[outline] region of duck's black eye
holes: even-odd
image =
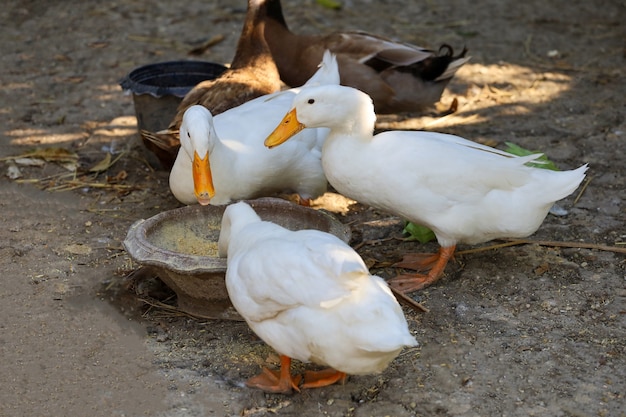
[[[315,102],[315,100],[311,98],[311,99],[308,100],[308,104],[314,104]]]
[[[187,132],[187,135],[189,139],[190,137],[190,132]]]

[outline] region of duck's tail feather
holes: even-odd
[[[447,52],[443,55],[439,55],[437,58],[441,60],[447,65],[444,71],[433,80],[437,81],[446,80],[452,78],[455,74],[464,64],[468,62],[471,58],[470,56],[466,56],[467,52],[467,48],[465,46],[459,55],[454,56],[452,48],[448,45],[445,44],[440,47],[440,52],[445,49]],[[447,63],[446,59],[443,58],[447,58]]]
[[[561,175],[558,176],[559,179],[552,185],[556,191],[553,197],[557,197],[553,201],[557,201],[570,195],[577,189],[584,179],[586,175],[585,173],[588,168],[588,164],[585,164],[576,169],[567,171],[551,171]]]
[[[328,85],[339,85],[340,81],[339,70],[336,56],[328,50],[325,50],[322,60],[318,67],[318,69],[314,74],[303,86]]]
[[[157,157],[163,168],[168,170],[172,168],[180,147],[180,142],[177,131],[168,130],[164,130],[157,132],[153,132],[142,129],[140,132],[140,136],[146,148],[150,151]]]

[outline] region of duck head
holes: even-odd
[[[316,128],[327,127],[336,132],[351,134],[359,134],[363,131],[372,132],[376,118],[371,98],[366,94],[353,88],[337,85],[325,85],[319,86],[303,87],[294,99],[292,108],[284,117],[280,123],[266,139],[264,143],[268,148],[272,148],[283,143],[305,128]]]
[[[213,119],[209,110],[199,105],[195,105],[190,107],[185,111],[180,129],[180,143],[192,163],[192,173],[195,195],[198,201],[202,205],[208,205],[215,194],[209,158],[209,148],[212,137],[215,137],[216,133],[213,126]]]

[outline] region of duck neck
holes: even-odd
[[[328,180],[341,194],[345,191],[338,188],[337,178],[335,177],[338,171],[350,170],[352,166],[350,162],[346,160],[346,155],[350,155],[350,158],[359,159],[362,153],[367,153],[370,147],[368,146],[372,139],[372,131],[366,129],[362,126],[359,127],[355,125],[346,125],[339,127],[333,127],[329,133],[322,147],[322,164]],[[345,175],[357,175],[353,173],[345,173]],[[343,175],[339,173],[339,179]]]
[[[261,71],[265,69],[277,73],[277,69],[272,57],[271,52],[264,36],[265,26],[266,10],[262,3],[257,0],[249,0],[246,18],[238,42],[235,55],[231,64],[231,68],[235,69],[247,67],[254,67],[257,71]]]
[[[349,117],[346,117],[342,123],[331,129],[331,135],[334,133],[344,136],[349,136],[360,141],[370,141],[373,136],[376,118],[371,102],[364,102],[359,105],[353,107],[354,110],[350,113]]]
[[[261,0],[262,6],[265,10],[266,15],[265,20],[265,30],[264,35],[267,43],[284,82],[291,86],[299,86],[314,73],[314,68],[310,68],[313,72],[308,72],[302,68],[302,64],[298,64],[303,50],[313,43],[316,38],[315,36],[299,35],[292,32],[289,28],[283,15],[280,0]]]
[[[259,0],[265,10],[265,12],[268,18],[274,21],[288,31],[289,29],[283,14],[281,5],[280,0]]]

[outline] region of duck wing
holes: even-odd
[[[246,319],[253,321],[261,321],[274,317],[287,310],[305,306],[317,309],[329,308],[350,296],[352,291],[358,286],[354,278],[369,273],[361,258],[355,252],[336,237],[318,231],[305,230],[301,231],[275,234],[270,238],[259,241],[244,251],[231,253],[229,247],[229,273],[242,278],[242,285],[235,289],[239,297],[245,297]],[[246,234],[259,232],[259,228],[247,228]],[[243,232],[237,239],[246,238]]]

